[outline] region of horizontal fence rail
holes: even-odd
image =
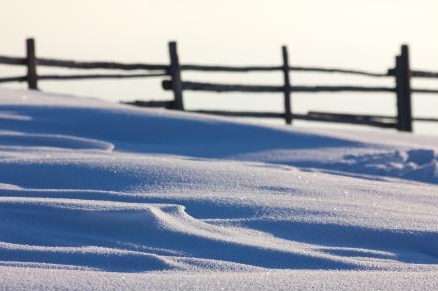
[[[224,92],[284,92],[284,86],[258,85],[249,85],[227,84],[208,83],[186,82],[182,82],[182,86],[184,90],[201,91]],[[395,88],[387,87],[375,87],[353,86],[291,86],[289,89],[290,92],[306,92],[310,93],[321,92],[395,92]],[[170,90],[173,82],[164,80],[162,84],[163,89]]]
[[[25,76],[18,76],[16,77],[10,77],[0,78],[0,83],[15,82],[22,82],[27,81],[27,77]]]
[[[0,56],[0,64],[15,65],[25,65],[27,61],[27,59],[25,58],[12,57],[4,56]]]
[[[193,71],[216,72],[263,72],[278,71],[284,68],[281,66],[228,66],[206,65],[182,65],[181,68],[182,71]],[[392,76],[388,73],[378,73],[356,70],[333,68],[304,67],[294,66],[288,66],[289,71],[297,71],[319,73],[335,73],[366,76],[373,77],[389,77]]]
[[[438,90],[434,89],[411,89],[411,92],[415,93],[430,94],[438,94]]]
[[[411,77],[424,78],[438,78],[438,72],[422,71],[415,70],[411,71]],[[394,69],[390,69],[389,71],[388,69],[388,76],[394,76],[395,74],[395,73]]]
[[[181,65],[180,69],[183,71],[193,71],[216,72],[265,72],[276,71],[281,70],[282,66],[227,66],[207,65]]]
[[[170,63],[166,64],[129,63],[98,61],[100,62],[67,60],[37,57],[35,50],[35,41],[31,39],[26,39],[26,57],[0,56],[0,64],[22,66],[27,68],[26,76],[13,76],[0,78],[0,83],[17,82],[27,82],[29,89],[38,89],[38,81],[57,80],[114,79],[143,78],[165,78],[162,82],[162,88],[173,92],[173,101],[143,101],[125,102],[133,105],[151,107],[162,107],[170,109],[184,110],[183,91],[198,91],[222,93],[231,92],[256,93],[282,93],[284,100],[284,112],[223,111],[219,110],[187,110],[191,112],[227,116],[265,118],[280,118],[285,120],[287,124],[291,124],[293,120],[299,120],[367,125],[385,128],[393,128],[403,131],[412,131],[412,121],[438,122],[438,118],[428,117],[412,117],[411,98],[412,93],[428,94],[438,94],[438,89],[412,88],[410,83],[412,78],[438,78],[438,72],[418,70],[411,70],[409,60],[409,50],[406,44],[402,46],[400,55],[395,57],[395,66],[383,73],[352,69],[303,66],[290,66],[289,61],[289,55],[286,47],[282,46],[282,64],[271,66],[236,66],[214,65],[180,64],[176,41],[168,44]],[[306,114],[300,114],[292,112],[292,93],[339,93],[341,92],[382,93],[391,93],[396,95],[397,116],[362,115],[354,114],[319,112],[311,111]],[[282,72],[284,84],[278,85],[223,84],[218,83],[182,81],[182,73],[186,71],[230,73],[273,72]],[[324,73],[354,75],[373,78],[393,78],[395,86],[316,85],[312,86],[295,85],[291,76],[291,72]],[[142,71],[146,72],[120,73],[70,74],[60,75],[50,74],[42,75],[37,73],[37,66],[76,69],[107,70]]]
[[[98,79],[129,78],[141,78],[156,77],[160,77],[167,76],[167,74],[163,73],[157,73],[155,74],[92,74],[70,75],[42,75],[38,76],[38,79],[43,80],[68,80],[89,79]]]
[[[370,125],[378,127],[387,128],[394,128],[396,124],[396,117],[388,117],[382,118],[375,116],[364,116],[345,114],[327,113],[311,112],[307,113],[309,114],[299,114],[295,113],[291,115],[293,119],[309,121],[329,122],[342,123],[347,123],[361,125]],[[285,113],[261,112],[235,111],[202,110],[189,110],[189,112],[223,116],[238,117],[268,118],[285,118]]]
[[[438,78],[438,72],[434,72],[420,71],[412,71],[412,75],[413,77],[428,78]]]
[[[130,64],[113,62],[81,62],[69,60],[59,60],[53,59],[41,58],[37,60],[37,64],[42,66],[57,67],[71,68],[78,69],[107,69],[130,70],[158,70],[167,71],[168,67],[167,65],[151,64],[146,64],[134,63]]]
[[[69,75],[38,75],[38,80],[71,80],[92,79],[113,79],[136,78],[160,77],[167,76],[167,74],[163,73],[157,73],[155,74],[91,74]],[[16,77],[0,78],[0,83],[15,82],[26,82],[28,77],[24,76],[22,77]]]

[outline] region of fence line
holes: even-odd
[[[181,64],[178,55],[176,41],[168,44],[170,64],[153,64],[109,62],[81,62],[77,61],[46,58],[40,58],[36,57],[35,43],[34,39],[26,39],[26,57],[0,56],[0,64],[26,66],[27,72],[25,76],[14,76],[0,78],[0,83],[15,82],[27,82],[29,89],[38,89],[38,81],[53,80],[68,80],[167,77],[162,83],[163,90],[172,90],[174,97],[173,101],[136,101],[131,103],[139,106],[162,107],[179,110],[184,110],[184,104],[183,91],[188,90],[224,93],[229,92],[244,92],[257,93],[266,92],[283,94],[284,112],[265,112],[202,110],[193,110],[192,112],[232,116],[268,118],[283,118],[287,124],[291,124],[294,119],[367,125],[388,128],[395,128],[402,131],[412,131],[412,121],[419,121],[438,122],[438,118],[420,117],[412,117],[411,98],[412,93],[433,94],[438,94],[438,89],[411,88],[411,78],[438,78],[438,72],[411,70],[409,60],[409,48],[405,44],[401,48],[401,53],[395,59],[395,66],[382,73],[350,69],[295,66],[290,66],[288,50],[284,45],[281,49],[282,64],[277,66],[234,66],[212,65]],[[337,92],[379,92],[396,93],[397,116],[360,115],[320,112],[309,112],[305,114],[292,113],[292,95],[295,91],[300,93]],[[184,71],[249,73],[247,72],[280,72],[283,76],[283,85],[253,85],[208,83],[183,81],[180,73]],[[395,78],[395,87],[375,86],[349,86],[345,85],[319,86],[304,86],[292,84],[291,72],[332,73],[354,75],[376,78]],[[75,69],[103,69],[132,71],[136,70],[147,71],[146,73],[118,74],[80,74],[58,75],[37,75],[37,66],[57,67]]]

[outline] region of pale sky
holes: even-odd
[[[280,48],[284,43],[289,47],[291,64],[353,68],[383,72],[394,64],[394,57],[403,42],[411,46],[411,62],[413,68],[438,71],[438,39],[435,32],[438,27],[438,0],[369,0],[365,1],[347,0],[264,0],[242,1],[172,0],[68,0],[0,0],[2,4],[0,15],[1,54],[19,56],[24,55],[24,39],[33,36],[37,43],[37,55],[42,56],[81,60],[108,60],[132,62],[168,63],[167,41],[178,40],[181,63],[269,65],[279,64],[281,60]],[[158,99],[170,96],[161,90],[160,80],[134,80],[126,81],[110,80],[110,81],[40,82],[42,90],[104,97],[112,100],[127,99]],[[261,75],[251,76],[215,74],[211,77],[192,75],[186,77],[219,81],[270,83],[281,81],[280,77]],[[191,93],[187,97],[188,104],[203,106],[211,103],[218,104],[231,97],[219,98],[213,94],[210,100],[206,101],[206,97]],[[331,77],[321,75],[313,76],[292,75],[292,83],[329,83]],[[312,109],[313,104],[326,107],[337,100],[326,103],[311,97],[302,102],[294,99],[294,107],[303,110]],[[417,109],[432,116],[434,111],[426,111],[432,106],[438,109],[438,96],[434,99],[426,96],[426,105],[414,105]],[[9,76],[22,71],[8,66],[0,66],[0,76]],[[281,107],[281,97],[276,98],[273,106],[265,95],[260,102],[266,107]],[[362,101],[372,112],[381,102],[377,100]],[[383,103],[392,110],[393,99]],[[342,103],[339,111],[350,109]],[[339,77],[333,82],[342,83],[343,79]],[[361,79],[354,78],[357,84]]]

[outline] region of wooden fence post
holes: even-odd
[[[169,50],[170,60],[169,73],[171,77],[172,88],[174,95],[174,108],[178,110],[184,110],[183,95],[182,91],[183,91],[181,79],[181,73],[179,59],[177,51],[177,46],[176,42],[169,42],[168,46]]]
[[[411,98],[411,89],[410,80],[411,74],[409,60],[409,49],[407,45],[402,45],[401,50],[401,55],[396,57],[396,64],[395,71],[396,83],[397,105],[397,129],[401,131],[412,131],[412,121]]]
[[[292,122],[291,97],[290,99],[291,92],[291,88],[289,70],[289,64],[287,47],[286,46],[282,46],[282,52],[283,64],[282,68],[284,79],[284,89],[283,87],[284,94],[284,98],[285,118],[286,124],[291,124]]]
[[[27,76],[28,88],[31,89],[38,90],[37,83],[38,78],[36,69],[37,61],[35,51],[35,42],[33,38],[30,38],[26,40],[26,58],[27,72]]]

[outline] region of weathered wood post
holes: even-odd
[[[26,58],[27,72],[27,76],[28,88],[30,89],[34,89],[34,90],[38,89],[37,84],[37,82],[38,78],[36,69],[37,63],[37,61],[35,51],[35,42],[33,38],[30,38],[26,40]]]
[[[168,44],[169,48],[170,62],[169,70],[168,72],[171,77],[171,82],[172,88],[174,95],[174,109],[180,110],[184,110],[183,95],[182,91],[183,91],[181,79],[181,73],[179,59],[177,51],[177,43],[173,41]]]
[[[287,47],[286,46],[282,46],[282,52],[283,64],[282,68],[284,79],[284,98],[285,118],[286,124],[291,124],[292,122],[291,97],[290,99],[291,92],[291,88],[289,70],[290,72]]]
[[[411,89],[410,80],[411,74],[409,60],[409,49],[407,45],[402,45],[401,50],[401,55],[396,57],[396,64],[395,71],[396,83],[397,105],[397,129],[401,131],[412,131],[412,121],[411,98]]]

